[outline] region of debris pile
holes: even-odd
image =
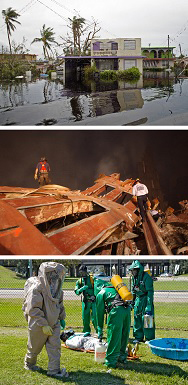
[[[164,221],[161,224],[161,234],[166,244],[173,254],[184,255],[188,255],[188,200],[184,200],[179,203],[181,209],[175,213],[174,209],[170,208],[167,209]]]
[[[170,209],[159,222],[155,222],[148,209],[146,217],[146,223],[142,226],[137,204],[132,195],[133,179],[120,180],[120,174],[112,174],[108,176],[102,174],[92,186],[83,191],[78,190],[73,191],[66,187],[57,185],[47,185],[36,189],[4,186],[0,187],[0,255],[8,255],[109,255],[132,255],[141,254],[166,255],[174,253],[182,253],[181,248],[187,246],[185,241],[188,223],[188,201],[181,201],[181,211],[177,215]],[[153,203],[153,208],[157,208],[158,202],[157,198]],[[179,235],[173,241],[173,232]]]

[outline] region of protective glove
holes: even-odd
[[[65,320],[60,320],[61,330],[64,330],[66,325]]]
[[[42,329],[43,333],[49,336],[50,336],[54,333],[53,332],[52,328],[48,325],[47,326],[43,326]]]
[[[101,340],[102,340],[103,334],[103,329],[98,326],[98,339]]]
[[[146,305],[145,311],[145,315],[147,312],[147,314],[151,313],[152,315],[151,310],[152,310],[150,305],[148,305],[147,307]]]
[[[39,179],[37,178],[37,174],[35,174],[34,177],[35,180]]]
[[[88,285],[87,285],[83,286],[83,287],[79,289],[79,293],[81,293],[86,290],[88,289]]]

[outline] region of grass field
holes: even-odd
[[[21,309],[22,303],[22,299],[0,299],[0,363],[1,371],[0,384],[3,385],[57,385],[61,383],[68,385],[188,385],[188,361],[175,361],[161,358],[153,354],[148,346],[144,344],[140,344],[139,353],[140,357],[138,361],[128,361],[125,365],[119,364],[117,369],[112,369],[110,373],[107,373],[107,369],[103,365],[95,362],[93,353],[85,353],[73,351],[62,347],[61,363],[67,370],[70,374],[69,378],[63,381],[58,379],[50,378],[46,375],[48,359],[44,348],[40,355],[37,362],[41,369],[37,372],[30,372],[23,369],[23,362],[27,347],[27,324],[25,320]],[[156,303],[155,307],[156,323],[156,338],[163,337],[178,337],[187,338],[188,334],[187,303]],[[71,326],[75,331],[82,331],[81,306],[80,301],[65,301],[65,306],[67,315],[66,320],[66,327],[68,330]],[[131,327],[130,342],[132,342],[132,329]],[[106,328],[104,328],[104,336],[106,336]]]
[[[140,357],[138,361],[129,361],[124,365],[120,363],[116,369],[112,369],[110,373],[107,373],[107,369],[101,364],[94,362],[94,354],[90,353],[85,353],[73,351],[62,347],[61,363],[63,368],[65,366],[69,374],[69,378],[63,381],[67,385],[158,385],[188,385],[188,362],[174,361],[161,358],[151,353],[150,349],[144,344],[140,344],[139,353]],[[16,329],[13,334],[11,329],[3,332],[0,328],[1,362],[1,375],[0,384],[5,385],[18,385],[22,384],[37,385],[54,385],[62,383],[62,381],[57,379],[46,377],[48,358],[44,348],[38,358],[38,364],[41,369],[37,372],[30,372],[23,369],[24,356],[26,352],[27,339],[25,328],[20,334],[20,328]],[[164,337],[166,333],[160,331],[158,337]],[[182,332],[182,337],[185,337]],[[173,335],[177,336],[175,332]]]
[[[26,279],[22,278],[16,276],[16,273],[7,268],[0,266],[0,288],[23,288],[25,283]],[[169,277],[168,280],[160,281],[154,281],[154,290],[178,290],[182,291],[187,290],[188,292],[188,280],[184,281],[178,281],[173,278],[174,277]],[[63,287],[64,290],[73,290],[75,286],[76,280],[79,278],[68,278],[68,276],[65,280]],[[129,279],[125,277],[124,281],[128,286],[129,284]]]

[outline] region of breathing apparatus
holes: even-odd
[[[144,269],[144,272],[146,272],[151,276],[152,275],[150,269],[146,269],[148,268]]]
[[[132,293],[129,291],[126,285],[123,281],[121,277],[118,275],[114,275],[113,277],[112,275],[111,282],[112,284],[120,296],[123,300],[124,301],[132,301],[133,297]]]
[[[133,297],[132,293],[129,291],[126,285],[123,281],[121,277],[119,275],[115,275],[111,277],[109,276],[105,276],[104,274],[100,274],[96,276],[94,276],[94,294],[97,295],[102,288],[106,286],[110,286],[112,284],[120,296],[123,301],[132,301]]]

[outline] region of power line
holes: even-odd
[[[37,0],[32,0],[27,4],[25,4],[27,5],[23,7],[19,12],[20,14],[22,12],[22,14],[26,12],[27,8],[29,8],[33,5],[35,4],[31,4],[35,1]],[[24,10],[25,8],[25,10],[23,13],[22,11]]]
[[[66,7],[61,4],[56,0],[50,0],[55,3],[61,7],[67,10],[71,13],[74,14],[73,10],[70,9]],[[84,24],[88,25],[88,28],[93,26],[94,24],[94,22],[89,21],[91,20],[85,19],[86,23]],[[117,37],[117,35],[112,34],[107,30],[103,28],[100,29],[108,33],[109,33],[109,34],[114,36]],[[74,9],[74,10],[80,17],[80,12],[79,14],[78,10]]]
[[[73,11],[63,5],[57,1],[55,0],[50,0],[52,1],[58,5],[62,8],[63,8],[70,12],[71,13],[73,13]],[[75,10],[75,11],[79,16],[79,12]]]
[[[40,0],[36,0],[47,8],[51,10],[51,11],[57,15],[65,21],[67,22],[67,19],[61,15],[57,12],[53,10],[53,9],[46,5]]]

